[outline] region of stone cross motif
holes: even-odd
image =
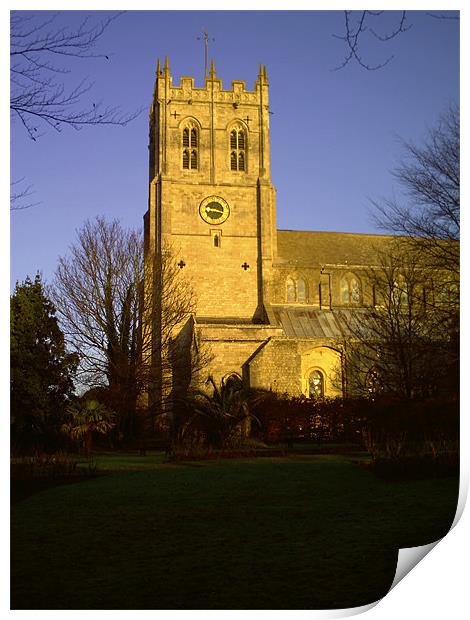
[[[172,116],[175,118],[176,121],[177,116],[180,116],[180,114],[175,111],[171,114],[169,115]]]
[[[249,122],[253,119],[249,119],[251,118],[247,115],[247,117],[243,119],[247,124],[249,127]]]
[[[249,267],[249,263],[248,265],[246,261],[245,260],[244,264],[241,265],[241,266],[245,271],[249,269],[250,265]]]
[[[179,260],[181,261],[177,264],[180,268],[181,270],[184,266],[185,268],[186,263],[182,260]]]

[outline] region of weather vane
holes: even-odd
[[[205,65],[204,74],[204,78],[208,77],[208,52],[209,40],[214,41],[215,41],[215,38],[210,38],[208,32],[204,29],[202,33],[202,37],[197,37],[197,40],[203,40],[204,42],[204,59]]]

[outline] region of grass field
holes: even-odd
[[[117,470],[81,483],[56,487],[31,496],[12,506],[12,609],[318,609],[364,605],[385,595],[393,581],[398,548],[423,545],[444,536],[453,520],[458,494],[458,478],[448,478],[395,483],[384,483],[346,457],[330,455],[208,461],[178,465],[164,464],[159,456],[106,455],[97,458],[100,471]]]

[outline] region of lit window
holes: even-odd
[[[369,396],[373,397],[383,392],[383,383],[380,371],[377,368],[373,367],[368,372],[366,376],[366,390]]]
[[[308,386],[309,398],[314,399],[320,399],[324,397],[324,376],[319,370],[315,370],[310,373],[308,382]]]

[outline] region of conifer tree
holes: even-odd
[[[78,362],[77,354],[67,352],[63,334],[57,322],[55,307],[47,297],[39,273],[32,282],[28,276],[23,283],[17,283],[11,299],[11,378],[11,437],[13,446],[18,450],[27,451],[36,448],[57,449],[60,433],[61,419],[69,399],[74,390],[73,378]]]

